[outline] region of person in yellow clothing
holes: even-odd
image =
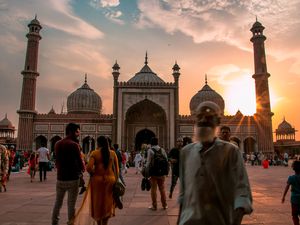
[[[90,182],[81,207],[78,212],[75,218],[74,224],[77,225],[107,225],[109,219],[115,215],[115,203],[113,197],[113,186],[116,182],[116,179],[119,175],[119,171],[118,160],[115,152],[109,149],[108,141],[106,137],[100,136],[97,140],[97,146],[96,150],[91,153],[90,158],[86,168],[90,175],[91,175]]]

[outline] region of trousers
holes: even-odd
[[[155,176],[151,176],[151,180],[150,178],[151,184],[151,192],[152,206],[155,208],[157,208],[157,187],[158,187],[161,197],[161,202],[163,207],[166,207],[167,205],[166,199],[165,186],[165,176],[161,176],[159,177]]]
[[[68,224],[71,225],[73,224],[73,222],[75,214],[75,206],[77,199],[79,188],[79,179],[77,180],[65,181],[61,181],[57,180],[56,187],[56,198],[55,203],[52,214],[52,225],[58,225],[59,219],[60,210],[62,206],[65,194],[67,191],[68,195],[67,203],[68,209]]]

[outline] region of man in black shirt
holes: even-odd
[[[56,194],[56,199],[55,204],[52,215],[52,225],[58,225],[59,220],[59,216],[60,210],[62,206],[64,197],[66,192],[68,192],[68,224],[73,224],[75,213],[75,206],[78,194],[79,186],[79,176],[84,170],[84,166],[81,158],[80,147],[77,142],[78,142],[77,138],[79,137],[80,133],[80,129],[79,125],[73,123],[69,123],[66,128],[66,137],[55,144],[55,148],[56,160],[57,173]]]
[[[180,150],[183,146],[183,140],[182,138],[178,138],[176,142],[176,147],[172,149],[171,150],[169,153],[169,160],[171,164],[172,172],[172,179],[169,196],[170,200],[172,197],[172,196],[175,186],[176,186],[179,175],[179,162]]]

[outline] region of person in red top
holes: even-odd
[[[37,161],[36,153],[34,152],[32,152],[29,158],[29,168],[28,168],[31,180],[32,183],[35,176]]]
[[[79,188],[79,179],[80,175],[84,169],[84,165],[82,160],[80,151],[80,147],[77,140],[80,134],[80,126],[73,123],[69,123],[66,127],[66,137],[56,143],[55,147],[56,159],[57,176],[56,191],[56,199],[52,214],[52,225],[58,225],[59,219],[60,210],[62,206],[64,197],[66,192],[68,192],[68,224],[72,225],[75,215],[75,206],[77,199]]]

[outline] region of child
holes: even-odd
[[[29,172],[31,180],[32,183],[35,176],[36,171],[37,159],[36,155],[33,151],[30,155],[29,160]]]
[[[134,159],[135,166],[136,170],[136,174],[137,174],[141,171],[143,158],[142,157],[140,153],[141,152],[137,152]]]
[[[298,217],[300,214],[300,161],[294,161],[292,167],[295,172],[295,175],[289,176],[288,179],[287,183],[282,199],[282,203],[284,203],[285,199],[285,197],[288,191],[290,186],[292,186],[291,189],[291,199],[292,213],[292,217],[294,224],[295,225],[299,225],[299,217]]]

